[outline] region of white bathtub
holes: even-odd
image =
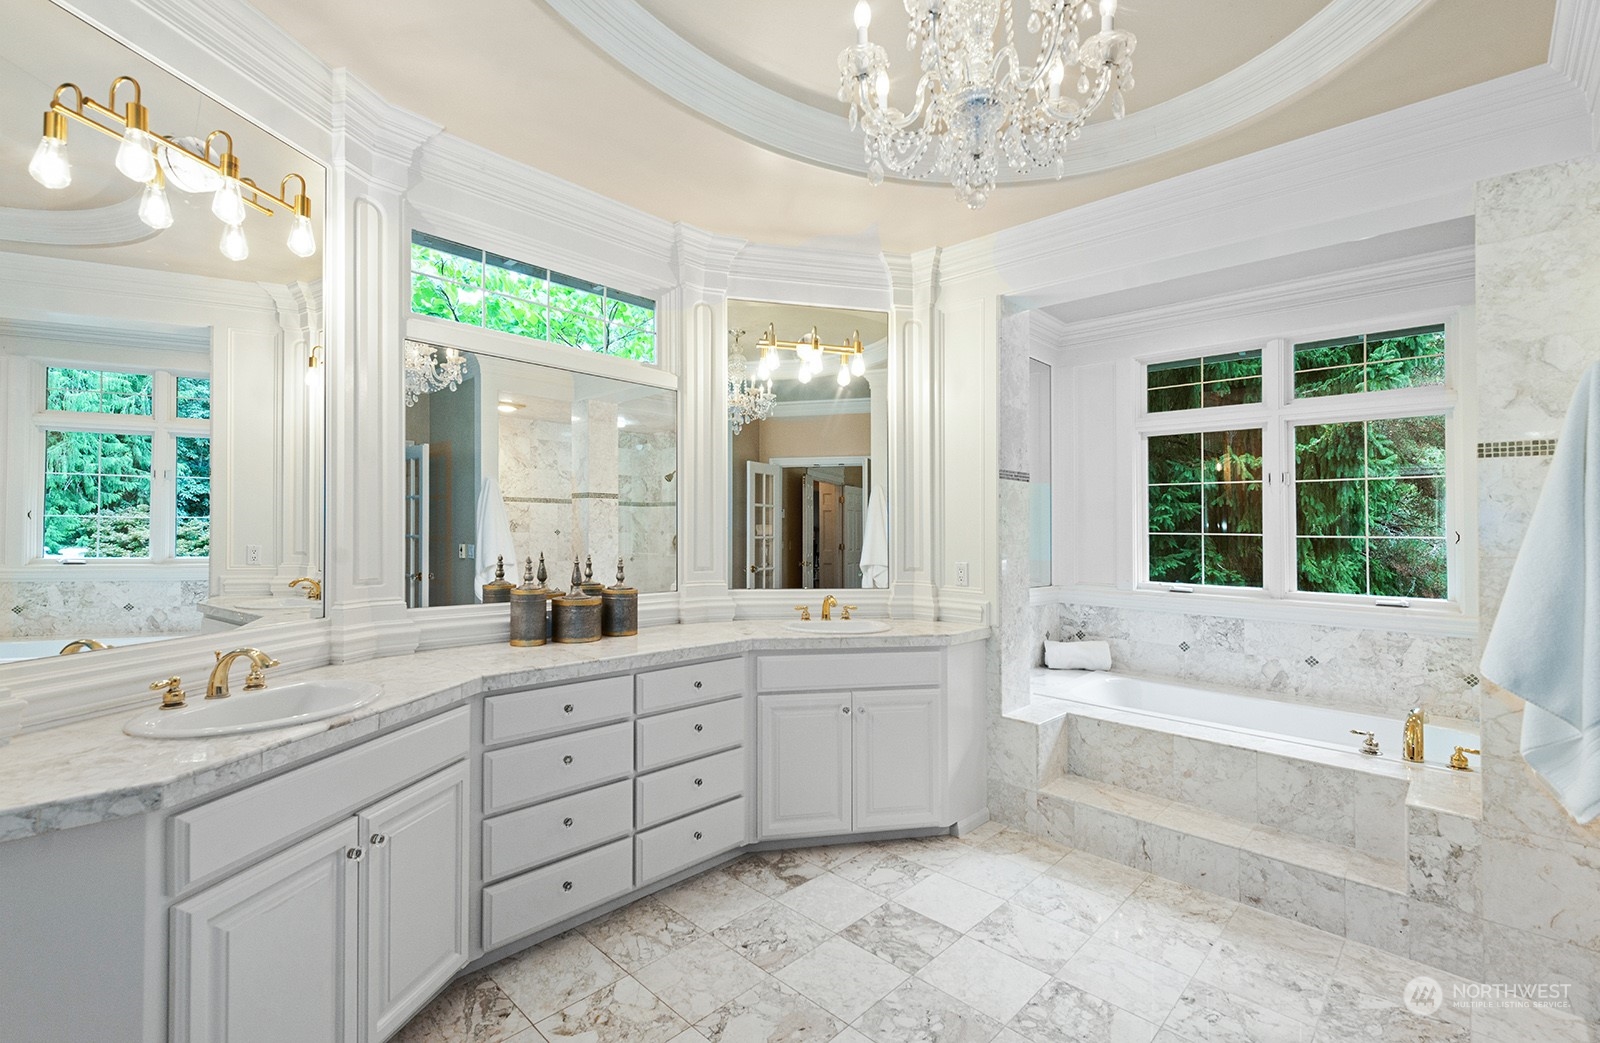
[[[1359,753],[1364,737],[1351,734],[1352,730],[1374,733],[1382,750],[1378,760],[1401,762],[1403,720],[1362,713],[1281,701],[1254,695],[1199,688],[1109,672],[1059,671],[1036,668],[1031,676],[1031,692],[1035,699],[1057,700],[1095,711],[1111,711],[1097,716],[1133,715],[1157,730],[1175,730],[1162,722],[1213,729],[1239,737],[1234,744],[1263,750],[1280,741],[1320,749]],[[1460,728],[1429,724],[1425,728],[1426,764],[1444,767],[1456,745],[1478,749],[1478,734]]]
[[[0,641],[0,664],[18,661],[52,657],[58,655],[63,647],[74,638],[59,638]],[[178,635],[162,635],[158,634],[121,637],[99,637],[95,639],[110,646],[118,647],[144,643]]]

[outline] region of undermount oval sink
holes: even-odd
[[[240,600],[228,603],[228,607],[232,607],[242,611],[256,612],[260,611],[277,612],[308,612],[313,603],[304,598],[270,597],[257,598]]]
[[[889,623],[880,620],[862,619],[850,619],[820,620],[792,620],[785,623],[785,628],[791,631],[818,636],[834,636],[871,634],[884,632],[889,629]]]
[[[306,680],[273,685],[260,691],[246,692],[236,688],[226,699],[205,700],[203,690],[191,692],[187,706],[167,711],[154,706],[123,725],[126,735],[154,738],[185,738],[222,736],[303,724],[350,712],[374,701],[382,692],[378,685],[366,682],[327,680]]]

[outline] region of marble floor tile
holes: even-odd
[[[938,873],[898,895],[897,901],[902,905],[963,933],[971,929],[1002,904],[1003,899],[971,886]]]
[[[990,1043],[1002,1030],[1001,1024],[929,984],[913,978],[874,1005],[855,1024],[872,1043]]]
[[[809,952],[833,935],[831,931],[809,918],[775,901],[770,901],[712,932],[712,936],[761,969],[771,973]]]
[[[1003,824],[992,819],[962,834],[959,839],[966,843],[980,844],[991,838],[1007,831],[1007,827]]]
[[[1600,1037],[1583,1020],[1566,1013],[1530,1007],[1476,1010],[1472,1012],[1472,1043],[1591,1043]]]
[[[932,874],[934,870],[896,854],[869,851],[836,866],[831,872],[864,887],[885,898],[893,898]]]
[[[873,845],[864,843],[840,843],[793,849],[792,853],[828,870],[841,863],[872,849]]]
[[[1109,1001],[1158,1026],[1163,1022],[1189,982],[1191,975],[1117,946],[1097,936],[1091,939],[1056,973],[1056,977],[1093,995]]]
[[[624,971],[578,932],[568,932],[491,966],[484,971],[499,984],[531,1022],[537,1022],[624,976]]]
[[[1187,923],[1206,924],[1225,924],[1239,907],[1239,903],[1197,888],[1156,876],[1150,876],[1127,898],[1127,904],[1145,908],[1160,915]]]
[[[1015,904],[1087,934],[1092,933],[1113,914],[1122,903],[1122,897],[1113,897],[1073,881],[1056,876],[1053,871],[1040,876],[1014,895],[1011,900]]]
[[[1196,973],[1197,979],[1284,1013],[1311,1021],[1321,1015],[1327,983],[1333,974],[1344,940],[1284,919],[1241,908],[1229,922],[1213,950]]]
[[[832,931],[838,931],[884,903],[884,899],[876,893],[832,873],[825,873],[779,896],[777,900],[788,907],[806,916]]]
[[[974,851],[974,844],[947,835],[896,842],[895,853],[932,869],[937,870]]]
[[[633,977],[662,1000],[687,1022],[695,1023],[728,1001],[752,988],[765,977],[763,972],[714,938],[701,937],[637,971]]]
[[[1151,1043],[1159,1026],[1135,1015],[1128,1011],[1064,981],[1052,980],[1008,1023],[1008,1027],[1032,1043],[1080,1043],[1085,1040],[1100,1043]]]
[[[702,1033],[694,1028],[690,1028],[672,1039],[668,1043],[710,1043]],[[530,1039],[529,1043],[534,1043]]]
[[[721,1007],[696,1024],[708,1043],[826,1043],[836,1038],[846,1027],[845,1023],[781,982],[769,978]]]
[[[1420,976],[1430,977],[1439,982],[1447,998],[1452,995],[1455,985],[1465,985],[1465,980],[1438,969],[1367,945],[1346,940],[1333,975],[1332,983],[1336,986],[1343,985],[1390,1003],[1401,1004],[1406,986],[1413,979]],[[1448,1001],[1435,1016],[1470,1026],[1471,1009],[1456,1009]]]
[[[1291,1017],[1207,983],[1195,979],[1187,988],[1168,1017],[1165,1027],[1189,1043],[1309,1043],[1314,1029],[1311,1022]]]
[[[1184,922],[1152,911],[1151,907],[1125,902],[1093,935],[1097,938],[1186,974],[1193,974],[1211,954],[1223,929],[1222,924]]]
[[[776,978],[846,1022],[853,1022],[907,978],[906,972],[842,938],[831,939],[776,973]]]
[[[579,1041],[583,1043],[667,1043],[690,1027],[688,1023],[635,979],[625,977],[536,1024],[539,1034],[552,1043]]]
[[[1054,865],[1069,853],[1069,849],[1062,845],[1020,830],[1006,829],[985,839],[978,846],[984,851],[1007,858],[1042,872]]]
[[[945,875],[1004,899],[1009,899],[1041,875],[1043,871],[997,855],[982,851],[976,851],[951,863],[940,871]]]
[[[747,855],[725,867],[724,872],[748,886],[772,898],[781,894],[827,871],[822,866],[803,857],[795,851],[764,852]]]
[[[1343,1043],[1350,1040],[1371,1040],[1386,1043],[1470,1043],[1471,1026],[1414,1013],[1397,1003],[1376,997],[1339,983],[1335,983],[1329,988],[1323,1012],[1316,1026],[1313,1043]]]
[[[1046,876],[1060,879],[1119,900],[1131,895],[1150,875],[1118,862],[1085,852],[1073,850],[1047,871]]]
[[[655,897],[664,905],[683,916],[704,931],[711,931],[764,904],[768,897],[719,869],[692,878],[658,893]]]
[[[918,972],[917,977],[1001,1023],[1008,1021],[1050,980],[1049,975],[968,937],[956,942]]]
[[[502,1043],[529,1028],[532,1024],[501,986],[484,973],[458,980],[431,1002],[393,1037],[394,1043]]]
[[[635,902],[580,928],[580,933],[625,970],[632,971],[651,963],[677,948],[699,937],[701,932],[689,921],[651,896]]]
[[[874,910],[839,933],[841,937],[908,973],[914,973],[962,936],[959,932],[908,908],[890,902]]]
[[[969,932],[967,936],[1047,974],[1055,974],[1089,938],[1085,933],[1032,911],[1008,902],[999,907]]]

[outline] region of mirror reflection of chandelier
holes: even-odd
[[[445,348],[443,361],[439,360],[435,346],[407,339],[404,343],[404,374],[405,402],[407,407],[414,406],[422,395],[445,389],[455,391],[465,377],[465,356],[453,348]]]
[[[770,376],[762,366],[760,377],[765,380],[764,384],[748,379],[749,364],[739,342],[746,330],[729,330],[730,343],[728,358],[728,414],[732,432],[737,435],[745,425],[770,417],[776,401],[772,389]]]
[[[851,127],[861,126],[869,181],[876,186],[888,171],[907,178],[947,177],[969,209],[980,209],[994,189],[1002,158],[1015,171],[1064,171],[1064,154],[1095,110],[1109,95],[1113,117],[1124,116],[1123,90],[1132,89],[1133,35],[1115,28],[1116,0],[1029,0],[1026,27],[1037,39],[1037,56],[1028,64],[1019,55],[1014,0],[903,0],[910,19],[907,48],[918,53],[920,71],[912,109],[905,113],[889,105],[890,78],[888,52],[867,37],[872,14],[868,0],[859,0],[854,11],[858,42],[841,52],[839,100],[851,103]],[[1078,23],[1092,19],[1097,6],[1101,30],[1083,40]],[[1079,99],[1063,96],[1062,85],[1072,72]]]

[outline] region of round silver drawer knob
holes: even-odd
[[[572,827],[575,821],[570,817],[568,817],[563,820],[563,825],[568,828]]]
[[[566,755],[563,759],[563,764],[567,765],[571,765],[573,762],[573,755]]]
[[[704,732],[703,724],[698,724],[698,723],[694,725],[694,731],[699,732]]]
[[[573,704],[565,704],[563,708],[563,713],[570,714],[574,712],[574,708]]]
[[[387,839],[386,835],[380,833],[376,833],[370,836],[370,843],[375,846],[380,846],[385,844]]]
[[[693,839],[697,841],[701,840],[703,838],[703,834],[699,831],[696,831],[693,835]]]
[[[693,683],[693,687],[697,689],[703,688],[703,682],[698,680]]]
[[[570,891],[574,884],[570,881],[564,881],[562,885],[563,891]]]
[[[693,781],[693,785],[700,788],[703,784],[703,778],[695,778]]]
[[[358,847],[347,849],[346,855],[348,860],[359,861],[363,856],[363,849]]]
[[[851,712],[849,707],[847,706],[841,708],[843,714],[847,714],[847,715]]]

